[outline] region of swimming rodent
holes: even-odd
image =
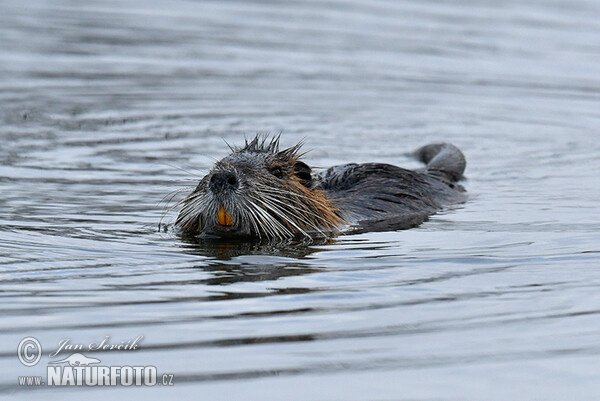
[[[239,148],[231,148],[232,153],[218,162],[189,195],[179,203],[182,207],[175,224],[186,234],[205,238],[244,237],[252,239],[278,240],[299,237],[332,237],[342,233],[405,229],[419,225],[430,216],[449,204],[464,202],[466,198],[464,189],[456,183],[462,178],[466,163],[463,153],[451,143],[431,144],[417,150],[414,155],[427,165],[423,169],[409,170],[388,164],[375,163],[339,165],[316,174],[301,159],[300,144],[280,151],[279,136],[272,138],[257,136]]]

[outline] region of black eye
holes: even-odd
[[[271,174],[272,174],[276,177],[281,179],[282,177],[283,179],[283,172],[281,168],[279,167],[274,167],[269,170]]]

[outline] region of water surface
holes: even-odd
[[[600,392],[600,217],[598,174],[600,170],[600,4],[596,1],[302,1],[73,1],[4,1],[0,5],[0,224],[0,396],[12,399],[73,397],[147,399],[260,400],[595,400]],[[345,236],[327,242],[279,247],[186,242],[162,226],[173,224],[177,211],[165,209],[165,197],[192,186],[216,160],[228,153],[224,140],[234,145],[258,131],[283,132],[282,143],[289,146],[304,138],[310,165],[322,167],[349,162],[379,161],[415,168],[420,165],[405,154],[430,141],[452,141],[466,153],[468,203],[436,215],[417,229]],[[87,343],[104,339],[129,340],[145,335],[138,351],[86,353],[111,365],[154,365],[160,373],[174,373],[175,387],[134,389],[22,388],[16,383],[19,375],[44,375],[50,352],[62,338]],[[15,356],[18,342],[27,335],[39,339],[45,350],[40,364],[26,369]]]

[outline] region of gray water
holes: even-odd
[[[600,396],[600,26],[600,1],[557,1],[263,1],[4,1],[0,2],[0,396],[12,399],[61,399],[348,400],[597,400]],[[436,215],[417,229],[343,236],[324,243],[268,247],[186,242],[169,230],[178,210],[170,208],[217,159],[229,153],[223,139],[234,146],[258,131],[283,132],[282,145],[292,145],[305,138],[308,163],[319,168],[346,162],[382,161],[412,168],[420,166],[405,153],[431,141],[452,141],[466,153],[468,203]],[[151,365],[175,376],[173,387],[121,388],[59,388],[18,386],[18,375],[43,375],[49,362],[70,355],[68,351],[49,357],[63,338],[78,343],[131,340],[143,334],[139,350],[83,352],[107,365]],[[16,356],[17,344],[28,335],[39,340],[44,350],[39,365],[25,368]]]

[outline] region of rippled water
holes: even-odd
[[[596,1],[292,1],[40,1],[7,0],[0,3],[0,298],[0,395],[14,400],[58,397],[231,400],[596,400],[600,391],[600,183],[600,3]],[[375,161],[418,167],[405,153],[430,141],[455,142],[467,155],[468,203],[437,215],[418,228],[404,231],[343,236],[326,243],[280,247],[188,243],[162,227],[172,225],[177,211],[165,210],[165,196],[190,185],[228,150],[223,140],[236,145],[257,131],[283,132],[284,146],[305,138],[310,165],[324,167],[339,163]],[[66,337],[77,343],[129,340],[144,334],[139,350],[86,353],[109,365],[152,365],[176,378],[171,388],[20,388],[19,375],[44,375],[50,352]],[[40,340],[44,351],[40,364],[27,369],[16,357],[17,343],[28,335]]]

